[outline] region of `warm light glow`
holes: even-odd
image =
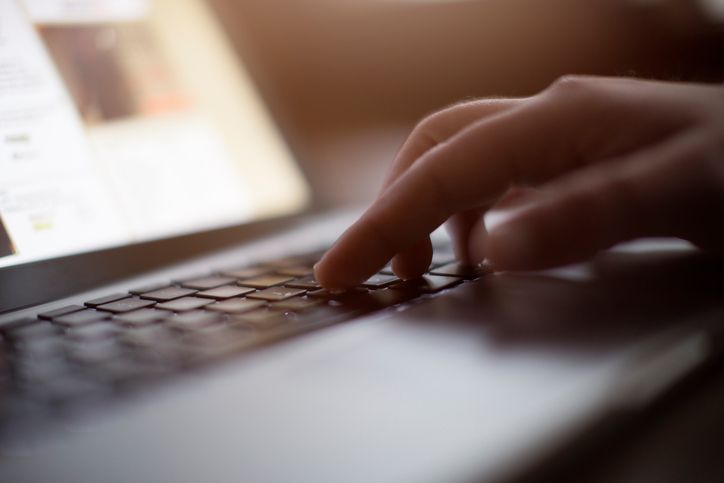
[[[3,227],[0,245],[0,266],[236,224],[302,209],[308,198],[308,188],[294,160],[206,3],[199,0],[83,0],[79,1],[13,0],[0,3],[0,221]]]

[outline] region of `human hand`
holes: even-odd
[[[563,77],[543,92],[529,98],[481,100],[456,105],[425,118],[414,130],[394,160],[380,194],[368,210],[340,238],[316,266],[315,276],[328,289],[342,290],[358,284],[383,267],[393,257],[393,271],[403,278],[413,278],[423,273],[430,264],[432,250],[429,234],[446,221],[458,258],[471,264],[487,260],[497,270],[539,269],[580,261],[619,242],[646,236],[672,236],[686,239],[706,250],[724,252],[724,87],[613,78]],[[493,209],[498,221],[486,231],[482,216]]]

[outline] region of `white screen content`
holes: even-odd
[[[209,9],[201,0],[3,0],[0,4],[0,267],[124,244],[230,225],[300,210],[309,199],[306,183]]]

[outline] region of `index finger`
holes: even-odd
[[[385,192],[390,185],[425,153],[451,137],[472,123],[508,109],[518,103],[521,99],[500,99],[488,98],[456,104],[427,116],[413,130],[393,161],[380,190],[380,194]],[[429,237],[423,237],[408,249],[395,255],[392,261],[392,268],[395,273],[404,278],[419,276],[426,271],[430,264],[433,250]],[[467,224],[463,222],[471,217],[457,217],[456,223],[450,224],[453,228],[450,232],[455,243],[456,251],[460,256],[465,253],[458,248],[460,241],[465,236],[460,234],[469,232]]]
[[[427,152],[381,194],[373,204],[340,238],[316,266],[316,278],[327,288],[342,290],[356,285],[381,268],[388,260],[437,228],[454,213],[484,204],[486,200],[494,199],[506,190],[515,174],[510,165],[512,149],[518,139],[542,135],[543,124],[538,116],[519,114],[520,108],[515,108],[476,123]]]

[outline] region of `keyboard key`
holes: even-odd
[[[401,290],[382,289],[369,292],[357,300],[361,305],[375,309],[380,309],[394,306],[410,300],[415,297],[415,294]]]
[[[50,311],[39,314],[38,318],[45,320],[51,320],[58,317],[83,310],[85,307],[78,305],[69,305],[64,307]]]
[[[196,331],[204,327],[215,324],[223,319],[222,314],[208,311],[194,311],[184,313],[169,319],[167,326],[182,330]]]
[[[167,283],[153,283],[155,284],[150,284],[130,290],[129,293],[135,295],[139,295],[150,292],[162,289],[167,287],[170,285]]]
[[[126,343],[134,348],[134,358],[150,365],[163,367],[180,366],[186,365],[185,361],[188,359],[188,351],[182,342],[182,337],[183,333],[177,330],[167,327],[157,325],[155,326],[148,326],[142,329],[145,333],[139,337],[129,333],[127,338],[124,337]],[[151,330],[155,332],[146,332]],[[138,331],[133,331],[134,334]]]
[[[220,302],[217,302],[207,306],[206,309],[212,311],[220,312],[230,314],[237,314],[257,309],[266,305],[263,301],[244,299],[231,299]]]
[[[27,323],[17,324],[4,330],[10,342],[16,342],[21,340],[34,339],[40,339],[57,336],[60,332],[57,327],[46,321],[40,321],[36,319],[26,319]]]
[[[244,340],[249,341],[253,336],[253,332],[250,328],[247,330],[238,330],[241,328],[223,325],[214,325],[201,328],[197,331],[184,337],[182,342],[195,348],[200,345],[204,345],[220,352],[226,352],[232,347],[240,348],[239,342]]]
[[[390,293],[388,289],[384,289],[372,291],[359,289],[347,291],[342,293],[315,293],[309,295],[318,298],[326,299],[332,306],[358,312],[369,312],[373,310],[377,310],[391,306],[411,298],[409,293],[401,291],[398,294]]]
[[[123,326],[130,327],[136,327],[154,324],[172,316],[169,312],[155,309],[142,309],[114,316],[113,321]]]
[[[350,319],[355,316],[364,314],[366,312],[347,306],[333,306],[325,304],[321,304],[308,310],[297,313],[289,320],[293,322],[293,327],[307,327],[322,326]]]
[[[325,289],[321,289],[314,291],[307,292],[307,296],[314,298],[317,298],[325,300],[339,300],[350,296],[355,294],[366,293],[369,291],[364,288],[356,287],[349,290],[342,292],[330,292]]]
[[[250,325],[258,329],[267,329],[288,323],[291,320],[281,312],[266,308],[262,308],[251,312],[236,316],[234,322],[230,322],[231,325],[235,324]]]
[[[269,301],[280,301],[304,294],[306,290],[300,289],[276,286],[249,294],[247,297],[251,299],[255,299]]]
[[[401,282],[390,287],[391,290],[409,290],[414,292],[417,291],[423,293],[434,293],[454,286],[462,282],[462,278],[434,275],[424,275],[419,278]]]
[[[100,322],[100,323],[81,326],[69,329],[66,334],[68,338],[82,341],[108,339],[116,336],[120,333],[118,326],[110,322]]]
[[[141,298],[153,300],[160,302],[164,302],[188,296],[193,295],[198,291],[192,289],[172,286],[168,286],[157,290],[141,294]]]
[[[102,305],[124,299],[129,297],[129,295],[125,293],[118,294],[114,294],[98,298],[85,302],[85,305],[88,307],[95,308]]]
[[[100,310],[115,313],[122,313],[129,312],[155,305],[154,301],[137,298],[130,298],[122,300],[98,306],[98,310]]]
[[[219,300],[222,300],[230,298],[239,297],[254,292],[255,289],[246,287],[242,287],[234,285],[227,285],[197,293],[196,295],[200,297],[211,298]]]
[[[237,325],[239,326],[213,326],[202,329],[200,332],[195,332],[183,338],[183,342],[188,354],[188,361],[195,364],[208,362],[236,354],[252,346],[256,341],[257,335],[253,328],[249,326]]]
[[[293,277],[286,276],[282,275],[267,275],[258,277],[242,280],[238,282],[239,285],[258,289],[262,289],[270,287],[284,284],[293,280]]]
[[[222,275],[232,277],[236,279],[244,279],[253,278],[269,274],[274,270],[269,267],[265,266],[263,267],[249,267],[235,270],[227,271],[222,272]]]
[[[142,361],[152,367],[166,371],[178,366],[187,366],[191,364],[189,350],[182,342],[181,337],[181,332],[177,330],[172,330],[175,337],[161,341],[158,341],[152,345],[145,346],[136,348],[136,359]]]
[[[483,271],[475,266],[463,264],[458,262],[454,262],[431,269],[429,273],[433,275],[437,275],[457,277],[468,279],[474,279],[480,277],[483,273]]]
[[[76,312],[60,317],[54,318],[53,323],[66,327],[75,327],[98,322],[110,318],[110,314],[92,309],[87,309],[82,311]]]
[[[113,339],[103,339],[99,340],[87,341],[81,344],[70,344],[67,349],[69,359],[74,362],[83,365],[88,365],[93,366],[109,360],[120,358],[125,355],[125,351],[117,341]]]
[[[169,328],[162,325],[157,324],[148,326],[141,327],[125,332],[121,336],[121,340],[125,343],[135,347],[146,348],[151,348],[157,345],[161,345],[174,340],[178,335]]]
[[[236,278],[216,276],[212,276],[185,281],[181,284],[185,287],[198,290],[207,290],[226,285],[236,282]]]
[[[271,307],[274,309],[295,312],[300,311],[314,307],[324,303],[324,300],[305,297],[295,297],[285,300],[271,303]]]
[[[361,284],[361,286],[370,289],[377,289],[386,287],[392,284],[400,281],[400,279],[393,275],[377,274],[372,276],[366,281]]]
[[[293,280],[285,284],[285,286],[295,288],[305,289],[309,290],[313,290],[321,288],[321,286],[312,275]]]
[[[162,310],[177,312],[183,312],[195,310],[210,304],[213,303],[214,300],[195,297],[186,297],[158,304],[155,308]]]
[[[29,359],[39,359],[56,358],[63,355],[66,348],[66,344],[62,337],[58,337],[60,331],[54,327],[54,332],[46,334],[41,337],[34,336],[22,339],[17,339],[13,341],[13,347],[16,358]]]

